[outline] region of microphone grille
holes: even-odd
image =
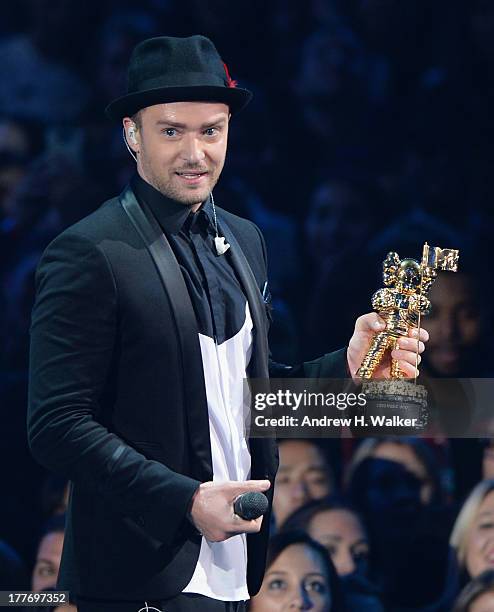
[[[262,492],[249,492],[242,495],[242,508],[245,520],[248,520],[259,517],[267,511],[268,507],[268,499]]]

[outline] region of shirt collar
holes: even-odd
[[[131,186],[138,200],[143,201],[149,206],[163,229],[166,233],[176,234],[181,231],[190,214],[191,219],[187,226],[193,226],[200,218],[204,218],[207,226],[214,227],[213,213],[210,196],[203,202],[200,209],[194,214],[189,207],[172,199],[165,196],[136,173],[131,180]]]

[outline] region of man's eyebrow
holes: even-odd
[[[304,473],[309,472],[321,472],[326,473],[326,467],[322,465],[309,465],[304,469]],[[285,471],[290,471],[295,469],[299,466],[293,465],[283,465],[279,467],[278,472]]]
[[[328,541],[336,542],[340,542],[343,540],[342,536],[335,534],[324,534],[324,539]]]
[[[183,129],[187,127],[185,124],[168,120],[160,119],[155,122],[157,126],[161,125],[165,125],[169,127],[178,128]],[[214,119],[203,124],[199,127],[202,129],[215,126],[226,123],[227,119],[223,116],[216,119]]]
[[[159,119],[161,120],[157,120],[156,125],[164,125],[177,128],[184,128],[185,126],[184,124],[176,122],[174,122],[170,120],[163,120]]]
[[[223,124],[228,120],[223,116],[216,119],[203,124],[202,124],[201,128],[204,128],[216,126],[222,124]]]

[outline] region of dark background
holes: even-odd
[[[213,40],[234,79],[255,93],[254,102],[231,123],[228,162],[214,196],[218,205],[254,220],[267,237],[275,320],[271,341],[275,357],[290,363],[341,347],[349,340],[356,316],[370,310],[370,293],[380,286],[380,263],[390,247],[403,256],[420,257],[422,242],[461,249],[466,272],[482,287],[479,300],[486,321],[490,320],[493,159],[492,87],[494,72],[494,6],[490,1],[299,0],[118,1],[20,0],[3,4],[0,37],[0,534],[30,565],[44,517],[40,492],[46,472],[30,458],[25,435],[29,325],[35,267],[44,248],[61,231],[122,190],[135,167],[122,142],[120,127],[107,121],[102,110],[109,101],[125,92],[125,72],[131,50],[138,41],[151,36],[204,34]],[[491,355],[479,351],[462,375],[487,376],[492,370]],[[474,452],[462,456],[461,469],[475,482],[478,459]],[[481,339],[490,346],[488,324]],[[451,491],[459,500],[465,491]],[[339,450],[330,449],[336,463]]]

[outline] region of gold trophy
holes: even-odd
[[[401,380],[404,376],[396,360],[391,359],[390,379],[369,381],[386,352],[398,347],[399,337],[407,337],[410,329],[416,327],[420,329],[421,317],[430,311],[430,303],[427,294],[437,275],[437,270],[457,272],[459,250],[431,247],[425,242],[421,262],[411,259],[400,259],[396,252],[389,252],[383,263],[383,279],[385,287],[375,292],[372,298],[372,306],[387,324],[385,330],[375,335],[356,375],[364,380],[363,388],[367,398],[378,412],[400,409],[400,413],[413,407],[422,429],[426,425],[427,392],[424,387],[407,381]],[[416,364],[418,365],[418,348]]]

